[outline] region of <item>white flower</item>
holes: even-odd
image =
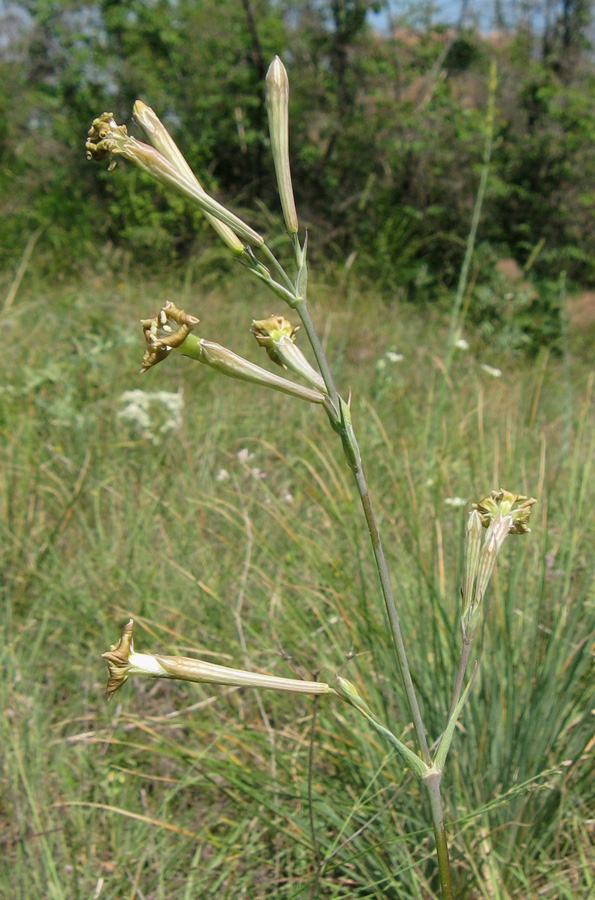
[[[155,428],[159,433],[163,433],[180,428],[182,424],[183,404],[183,394],[182,390],[173,393],[164,391],[150,392],[137,389],[123,392],[119,398],[119,402],[125,404],[124,408],[117,412],[117,417],[127,420],[137,427],[143,437],[153,443],[157,443]]]
[[[484,372],[492,377],[496,378],[500,378],[502,375],[502,371],[498,368],[493,367],[486,364],[481,364],[480,367]]]
[[[387,360],[392,363],[396,363],[402,361],[404,358],[404,356],[395,350],[388,350],[385,355]]]
[[[229,472],[225,469],[220,469],[217,473],[215,477],[216,482],[222,482],[228,480],[230,476]]]
[[[459,508],[465,506],[467,501],[463,498],[456,496],[454,497],[449,497],[444,499],[444,504],[455,508]]]
[[[291,505],[294,501],[294,497],[289,490],[285,490],[281,495],[280,498],[283,503],[287,505]]]
[[[459,349],[464,351],[469,350],[469,346],[468,342],[464,339],[463,338],[459,338],[456,342],[455,346]]]
[[[260,480],[265,479],[267,476],[265,472],[262,472],[259,468],[255,467],[250,470],[249,474],[255,479]]]
[[[247,448],[242,448],[236,453],[236,457],[241,464],[248,464],[254,458],[254,454],[249,452]]]

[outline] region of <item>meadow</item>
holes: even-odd
[[[0,391],[1,658],[0,896],[23,900],[358,897],[430,900],[437,892],[433,839],[419,787],[377,735],[338,701],[162,681],[132,680],[107,705],[103,653],[117,638],[126,619],[135,617],[137,646],[283,675],[328,680],[338,671],[410,741],[408,721],[362,516],[338,442],[319,408],[224,378],[181,358],[141,376],[142,337],[138,322],[168,298],[201,318],[200,332],[265,365],[248,330],[252,319],[275,313],[270,296],[240,273],[199,257],[192,270],[175,269],[160,281],[109,260],[76,279],[40,279],[33,269],[0,315],[4,337]],[[458,660],[463,530],[470,503],[502,486],[537,498],[530,534],[509,542],[499,560],[473,659],[481,658],[476,682],[457,729],[444,787],[456,896],[463,898],[595,897],[593,744],[594,558],[595,517],[593,375],[584,334],[567,332],[561,355],[545,349],[531,359],[495,347],[470,328],[446,375],[443,360],[449,325],[448,311],[383,301],[342,269],[321,273],[310,287],[311,307],[343,395],[352,390],[352,413],[379,518],[410,659],[431,740],[442,728]],[[5,297],[14,273],[8,272],[1,287]]]

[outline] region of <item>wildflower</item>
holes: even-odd
[[[486,364],[480,364],[480,368],[487,374],[495,378],[499,378],[503,375],[501,369],[490,366]]]
[[[388,350],[385,355],[388,362],[393,363],[397,363],[403,361],[405,357],[403,354],[399,353],[395,350]]]
[[[117,643],[101,656],[107,661],[109,675],[106,691],[108,701],[130,676],[137,675],[154,678],[165,678],[204,683],[272,689],[299,693],[322,694],[334,693],[333,689],[324,682],[303,681],[298,679],[283,678],[226,667],[202,661],[194,658],[165,656],[157,654],[138,653],[134,650],[133,639],[133,620],[130,619]]]
[[[499,554],[509,534],[522,534],[530,532],[528,522],[532,506],[537,500],[503,490],[491,492],[490,496],[477,503],[468,518],[465,548],[465,565],[462,592],[463,611],[462,616],[462,627],[465,640],[468,644],[475,635],[480,619],[482,603]],[[482,543],[482,526],[487,529]]]
[[[239,237],[252,246],[261,247],[265,239],[234,214],[208,195],[197,182],[195,177],[191,177],[154,148],[128,135],[126,127],[117,125],[111,113],[103,113],[101,117],[95,119],[89,132],[86,144],[87,158],[99,161],[110,159],[109,171],[116,165],[114,157],[120,156],[134,163],[142,170],[163,184],[190,198],[206,213],[225,224]]]
[[[242,448],[236,453],[236,457],[242,466],[252,461],[254,457],[254,453],[250,453],[247,448]]]
[[[138,427],[143,437],[156,444],[157,440],[154,430],[157,424],[155,419],[162,421],[157,430],[162,433],[178,429],[182,424],[183,402],[183,394],[181,390],[176,392],[160,391],[150,392],[137,389],[123,392],[118,400],[126,406],[117,413],[117,418],[126,419]]]
[[[189,332],[200,320],[175,307],[173,303],[167,302],[156,317],[141,320],[147,346],[140,371],[144,372],[167,357],[172,350],[177,350],[188,357],[206,365],[222,374],[252,383],[268,387],[313,403],[324,403],[325,395],[319,391],[308,388],[278,376],[241,357],[219,344],[195,336]]]
[[[465,339],[461,338],[460,338],[456,341],[455,346],[459,349],[465,351],[469,350],[469,344]]]
[[[265,348],[270,359],[283,368],[288,368],[305,379],[314,387],[326,393],[327,389],[324,381],[320,374],[313,368],[295,342],[299,326],[295,326],[282,316],[271,316],[261,320],[253,320],[251,331],[259,345]]]
[[[481,518],[482,525],[487,528],[498,515],[511,517],[512,521],[511,532],[518,534],[531,533],[528,524],[533,505],[537,502],[535,498],[531,498],[502,489],[498,491],[492,491],[489,496],[474,505]]]
[[[219,483],[223,482],[227,480],[231,477],[229,472],[226,469],[222,468],[217,473],[215,477],[215,481]]]
[[[193,172],[168,131],[152,109],[138,99],[133,106],[133,115],[135,120],[145,132],[154,148],[174,166],[189,181],[206,197],[208,196],[197,177]],[[205,211],[205,217],[209,223],[231,250],[238,255],[244,253],[244,246],[232,229],[210,213]]]
[[[280,58],[276,56],[269,68],[266,78],[266,100],[269,123],[270,139],[279,193],[286,227],[289,234],[297,234],[299,226],[293,193],[289,159],[288,112],[289,85],[287,73]]]
[[[444,499],[444,504],[451,507],[456,508],[460,508],[466,506],[466,499],[456,496],[454,497],[449,497]]]

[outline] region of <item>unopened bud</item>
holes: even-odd
[[[270,140],[278,187],[284,218],[287,230],[291,234],[296,234],[299,229],[299,225],[293,193],[289,159],[288,111],[289,97],[289,85],[287,73],[280,59],[277,55],[269,67],[266,79],[266,100],[269,123]]]

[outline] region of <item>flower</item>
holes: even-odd
[[[387,361],[392,363],[396,363],[400,362],[404,360],[404,355],[400,353],[395,350],[388,350],[385,355]]]
[[[530,533],[531,530],[528,525],[533,505],[537,502],[535,498],[531,498],[502,489],[498,491],[492,491],[489,496],[474,505],[481,518],[482,526],[487,527],[499,516],[508,516],[512,519],[511,533],[521,534]]]
[[[138,389],[123,392],[118,400],[125,405],[117,414],[117,418],[126,419],[138,427],[143,437],[156,444],[157,440],[154,429],[158,426],[158,431],[163,433],[177,429],[182,426],[183,400],[183,394],[182,390],[175,392],[161,391],[151,392]],[[155,411],[162,413],[156,417],[159,421],[155,422]]]
[[[271,316],[261,320],[253,320],[251,331],[259,345],[265,348],[270,359],[282,368],[289,369],[301,376],[314,387],[326,394],[327,389],[324,381],[320,374],[313,368],[295,342],[299,326],[295,326],[282,316]]]
[[[326,683],[278,677],[231,668],[205,662],[194,658],[165,656],[158,654],[137,653],[134,649],[133,640],[133,620],[129,619],[118,642],[101,656],[107,661],[109,675],[106,690],[106,697],[108,702],[120,687],[133,675],[155,678],[167,678],[195,682],[272,689],[299,693],[322,694],[334,693],[333,689]]]
[[[499,378],[503,375],[501,369],[490,366],[486,364],[480,364],[480,368],[487,374],[495,378]]]
[[[528,522],[532,507],[537,500],[504,490],[492,491],[490,495],[475,505],[467,520],[465,550],[465,561],[462,591],[462,628],[465,641],[470,644],[478,628],[483,600],[499,554],[509,534],[522,534],[530,532]],[[482,526],[487,529],[482,544]]]
[[[109,171],[115,167],[115,157],[120,156],[134,163],[141,169],[161,183],[192,199],[203,211],[226,225],[239,237],[252,246],[261,247],[265,239],[234,214],[208,195],[194,176],[190,177],[187,171],[181,171],[178,164],[174,165],[166,157],[149,145],[143,143],[128,134],[125,126],[118,126],[113,117],[113,113],[106,112],[92,122],[86,143],[87,158],[99,161],[110,159]]]
[[[220,344],[197,337],[189,332],[200,320],[175,307],[173,303],[167,302],[155,317],[141,320],[147,346],[142,363],[141,372],[146,371],[167,357],[172,350],[177,350],[185,356],[206,365],[222,374],[259,385],[268,387],[313,403],[325,403],[325,394],[280,377],[239,356]]]

